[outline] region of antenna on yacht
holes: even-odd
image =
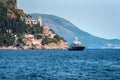
[[[77,44],[81,44],[81,43],[78,39],[78,37],[75,37],[75,39],[74,43]]]

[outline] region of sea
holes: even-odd
[[[83,51],[76,51],[58,50],[0,50],[0,80],[120,80],[120,50],[118,49],[86,49]]]

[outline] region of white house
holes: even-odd
[[[33,26],[31,25],[39,24],[39,26],[42,26],[42,17],[39,17],[36,19],[29,18],[25,19],[25,23],[30,25]]]

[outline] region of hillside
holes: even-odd
[[[85,44],[87,48],[120,48],[120,40],[114,39],[113,40],[109,40],[97,37],[90,34],[86,32],[81,30],[78,28],[73,24],[67,20],[63,18],[58,17],[53,15],[41,14],[36,13],[34,14],[29,14],[35,18],[39,17],[37,16],[42,16],[43,18],[43,23],[47,25],[50,25],[48,26],[52,29],[58,34],[66,39],[69,44],[73,42],[71,41],[73,41],[75,37],[78,37],[81,42]]]
[[[0,49],[67,49],[68,47],[68,46],[65,39],[64,39],[57,34],[51,29],[48,28],[50,27],[43,24],[42,23],[42,19],[38,17],[39,18],[35,20],[30,16],[23,12],[25,11],[22,10],[17,8],[16,0],[0,0]]]
[[[16,7],[15,3],[13,2],[15,1],[4,0],[0,0],[0,46],[9,46],[14,45],[14,40],[15,42],[14,37],[14,35],[18,35],[23,36],[24,33],[27,29],[27,25],[23,22],[22,21],[20,18],[21,15],[20,14],[17,8]],[[19,43],[21,43],[21,39],[19,36]]]

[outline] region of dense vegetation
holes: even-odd
[[[15,43],[14,35],[17,35],[18,37],[18,43],[19,43],[23,42],[21,40],[21,36],[23,36],[24,32],[26,32],[28,26],[22,21],[21,22],[20,16],[16,11],[12,9],[16,14],[15,17],[17,14],[17,17],[16,18],[12,18],[7,16],[7,11],[10,10],[11,10],[9,6],[10,5],[8,5],[3,1],[1,0],[0,3],[0,46],[4,46],[2,45],[7,46],[9,46],[15,44],[14,41]]]
[[[50,38],[47,36],[45,36],[42,42],[43,46],[45,44],[53,43],[56,43],[61,40],[65,41],[66,42],[63,38],[56,34],[54,37],[55,38]]]
[[[34,34],[38,34],[42,33],[43,30],[42,27],[41,27],[38,25],[32,25],[34,26],[30,26],[27,28],[27,32],[25,33]]]
[[[19,10],[10,7],[10,4],[12,4],[12,1],[9,1],[7,2],[3,0],[0,0],[0,46],[17,46],[24,45],[24,44],[23,40],[24,36],[25,33],[29,34],[33,34],[36,38],[37,39],[38,39],[42,38],[42,34],[41,36],[43,29],[43,28],[38,25],[34,25],[32,26],[26,25],[24,21],[22,21],[21,16],[18,11]],[[54,43],[52,42],[57,43],[61,39],[65,40],[62,38],[58,35],[57,34],[54,38],[50,38],[47,36],[43,36],[45,37],[42,42],[42,44],[45,44]],[[8,13],[7,15],[8,11],[10,11],[14,14],[14,18],[9,16],[8,17]],[[17,42],[15,41],[16,39],[16,35],[18,39],[17,38]],[[51,28],[50,31],[52,31]]]

